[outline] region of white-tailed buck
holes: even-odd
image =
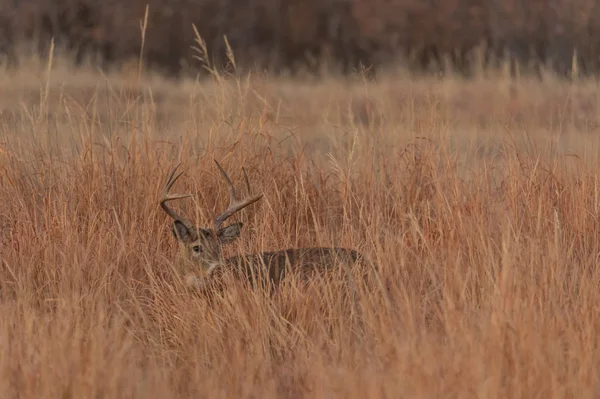
[[[235,188],[227,174],[215,159],[217,166],[228,186],[230,201],[228,208],[220,215],[213,218],[213,228],[198,228],[188,219],[180,215],[167,205],[169,201],[191,197],[193,194],[168,194],[171,188],[183,172],[177,174],[178,164],[169,175],[164,188],[164,194],[160,202],[161,207],[173,220],[173,232],[180,245],[179,263],[186,285],[205,288],[219,275],[228,270],[232,271],[235,277],[249,280],[253,284],[258,281],[271,284],[276,287],[289,272],[296,273],[302,278],[307,278],[313,273],[332,271],[337,264],[349,267],[362,258],[361,254],[352,249],[319,247],[301,248],[234,256],[226,259],[222,255],[222,245],[232,242],[240,236],[242,222],[236,222],[223,227],[223,223],[232,215],[262,198],[262,194],[251,196],[244,199],[238,199]],[[243,170],[249,196],[250,186],[245,170]]]

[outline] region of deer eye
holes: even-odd
[[[196,253],[200,253],[202,252],[202,248],[198,245],[196,245],[192,247],[193,252]]]

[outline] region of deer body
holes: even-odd
[[[236,278],[248,280],[252,285],[256,285],[256,281],[260,285],[268,284],[277,287],[290,273],[298,277],[305,282],[316,275],[323,275],[334,271],[337,264],[345,265],[352,264],[360,260],[361,256],[357,251],[343,248],[312,247],[310,248],[291,248],[279,251],[265,252],[246,255],[239,255],[228,258],[223,263],[227,266],[220,270],[232,270]]]
[[[160,205],[166,213],[174,219],[173,232],[180,245],[180,262],[183,266],[184,278],[186,285],[204,289],[225,272],[232,272],[235,278],[251,281],[252,285],[268,283],[277,287],[290,272],[303,280],[307,280],[316,273],[322,274],[334,271],[338,265],[349,266],[362,259],[362,255],[353,249],[324,247],[292,248],[277,251],[240,255],[227,258],[223,257],[221,247],[237,239],[240,235],[243,224],[239,221],[222,228],[222,223],[234,213],[259,200],[263,195],[259,195],[243,200],[238,200],[233,186],[228,176],[215,159],[217,166],[229,186],[230,204],[227,210],[220,216],[213,218],[214,228],[197,228],[187,219],[181,216],[166,205],[167,201],[189,197],[192,194],[169,194],[168,191],[181,174],[175,175],[177,167],[170,173]],[[247,191],[251,191],[246,175]]]

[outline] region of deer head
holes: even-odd
[[[222,266],[223,262],[221,246],[234,241],[239,237],[243,223],[237,222],[226,226],[222,224],[232,215],[262,198],[262,194],[243,199],[238,199],[235,189],[229,177],[219,163],[215,160],[217,166],[228,186],[229,194],[229,206],[220,216],[213,216],[213,227],[197,227],[188,219],[180,215],[167,205],[169,201],[187,198],[193,194],[170,194],[169,191],[176,181],[184,172],[177,173],[178,165],[171,171],[164,187],[164,193],[160,201],[161,208],[173,219],[172,231],[180,245],[180,261],[186,264],[188,272],[184,277],[187,284],[205,287],[205,282],[218,267]],[[249,194],[251,192],[250,185],[245,171],[242,167]]]

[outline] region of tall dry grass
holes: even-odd
[[[2,76],[0,139],[0,397],[395,397],[597,397],[599,392],[600,274],[597,267],[599,249],[598,84],[491,80],[409,80],[396,76],[382,77],[379,83],[330,79],[315,84],[253,78],[236,81],[173,84],[152,79],[137,87],[123,79],[58,68],[50,73],[22,70],[13,76]],[[240,216],[246,223],[240,244],[227,249],[227,253],[316,245],[355,247],[371,258],[381,285],[369,286],[358,280],[357,309],[349,309],[338,287],[320,285],[307,289],[290,283],[273,297],[235,282],[219,296],[209,298],[186,291],[171,260],[177,246],[158,202],[168,169],[181,161],[187,173],[176,191],[192,190],[197,198],[179,205],[201,223],[209,222],[207,211],[225,206],[228,196],[211,161],[214,156],[239,180],[244,165],[255,188],[266,196]]]

